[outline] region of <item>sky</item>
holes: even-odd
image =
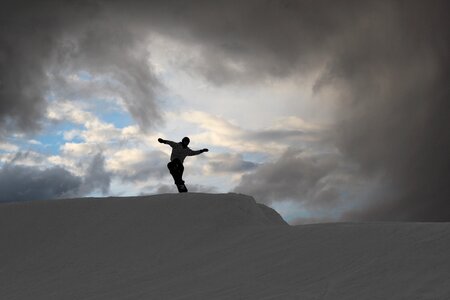
[[[291,224],[345,221],[450,221],[450,155],[450,101],[449,69],[450,51],[450,8],[447,1],[138,1],[53,1],[3,1],[0,15],[0,202],[95,196],[147,195],[177,191],[166,167],[171,148],[156,141],[159,137],[179,142],[185,136],[190,136],[192,149],[209,148],[208,153],[186,159],[184,179],[190,191],[222,193],[231,192],[248,194],[275,209]]]

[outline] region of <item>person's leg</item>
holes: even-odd
[[[172,175],[173,175],[173,174],[175,167],[173,162],[172,161],[168,163],[167,166],[167,167]]]
[[[183,164],[179,159],[175,159],[174,161],[176,165],[177,179],[177,183],[180,184],[184,184],[184,182],[182,178],[184,170],[184,168]]]
[[[167,166],[175,182],[176,183],[177,183],[177,179],[178,175],[177,166],[175,162],[172,161],[168,163]]]
[[[184,183],[184,181],[182,179],[184,170],[184,166],[182,162],[180,160],[179,164],[179,168],[180,176],[181,181]]]
[[[183,165],[179,159],[175,159],[167,165],[174,179],[175,183],[176,184],[180,184],[184,183],[182,179],[182,176],[184,169]]]

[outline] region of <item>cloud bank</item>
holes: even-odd
[[[0,202],[22,201],[43,200],[74,197],[85,196],[92,192],[99,191],[105,194],[108,192],[111,179],[111,174],[105,170],[103,157],[100,153],[94,156],[84,176],[79,176],[72,173],[62,166],[54,166],[46,168],[40,168],[36,166],[26,165],[19,163],[27,158],[27,153],[21,153],[19,152],[11,161],[3,165],[0,171],[0,188],[2,192],[0,198]]]

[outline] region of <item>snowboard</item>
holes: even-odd
[[[182,184],[176,184],[177,187],[180,194],[181,193],[188,192],[188,190],[184,183],[180,183]]]

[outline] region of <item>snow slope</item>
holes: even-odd
[[[236,194],[206,194],[188,193],[137,197],[97,199],[93,198],[6,204],[0,204],[0,299],[250,299],[450,299],[450,223],[346,223],[288,226],[274,210],[253,201],[252,197]]]

